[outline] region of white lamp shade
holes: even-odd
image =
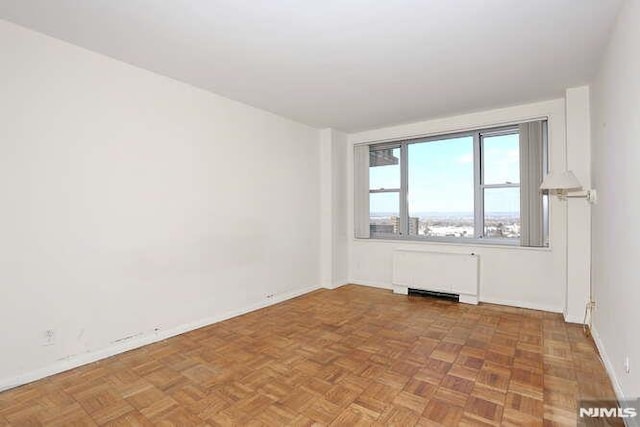
[[[552,172],[546,175],[540,187],[543,190],[578,190],[582,188],[582,185],[572,171],[568,170],[567,171],[557,172]]]

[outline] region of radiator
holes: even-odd
[[[409,289],[415,289],[459,295],[460,302],[477,304],[478,300],[479,280],[479,257],[474,254],[461,254],[436,252],[413,249],[395,249],[393,256],[393,272],[392,285],[395,293],[407,294]]]

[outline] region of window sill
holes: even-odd
[[[472,247],[498,249],[517,250],[544,252],[551,252],[551,246],[543,247],[533,247],[521,246],[516,242],[511,243],[503,242],[498,242],[488,239],[470,239],[467,241],[443,240],[433,240],[417,238],[383,238],[379,237],[363,238],[352,237],[353,242],[371,242],[396,244],[421,245],[446,246]]]

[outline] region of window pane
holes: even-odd
[[[519,160],[519,135],[517,134],[483,137],[482,140],[484,167],[483,171],[484,175],[484,184],[495,184],[516,183],[520,183]]]
[[[484,190],[484,233],[486,238],[502,238],[519,239],[520,235],[520,188],[490,188]]]
[[[370,230],[371,234],[378,234],[382,233],[389,234],[398,234],[399,230],[399,192],[392,192],[390,193],[370,193]]]
[[[458,138],[410,144],[408,148],[408,194],[410,234],[423,236],[452,237],[474,237],[474,180],[473,137],[466,136]]]
[[[400,148],[388,148],[386,149],[370,150],[370,166],[369,171],[370,189],[400,189]]]

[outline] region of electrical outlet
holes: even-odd
[[[630,373],[630,361],[629,356],[626,356],[625,359],[624,364],[624,368],[626,373]]]
[[[43,338],[42,345],[45,346],[49,346],[55,344],[56,337],[56,333],[54,329],[48,329],[43,332]]]
[[[266,294],[266,298],[268,299],[272,299],[274,296],[274,294],[272,293],[268,293],[270,294]]]

